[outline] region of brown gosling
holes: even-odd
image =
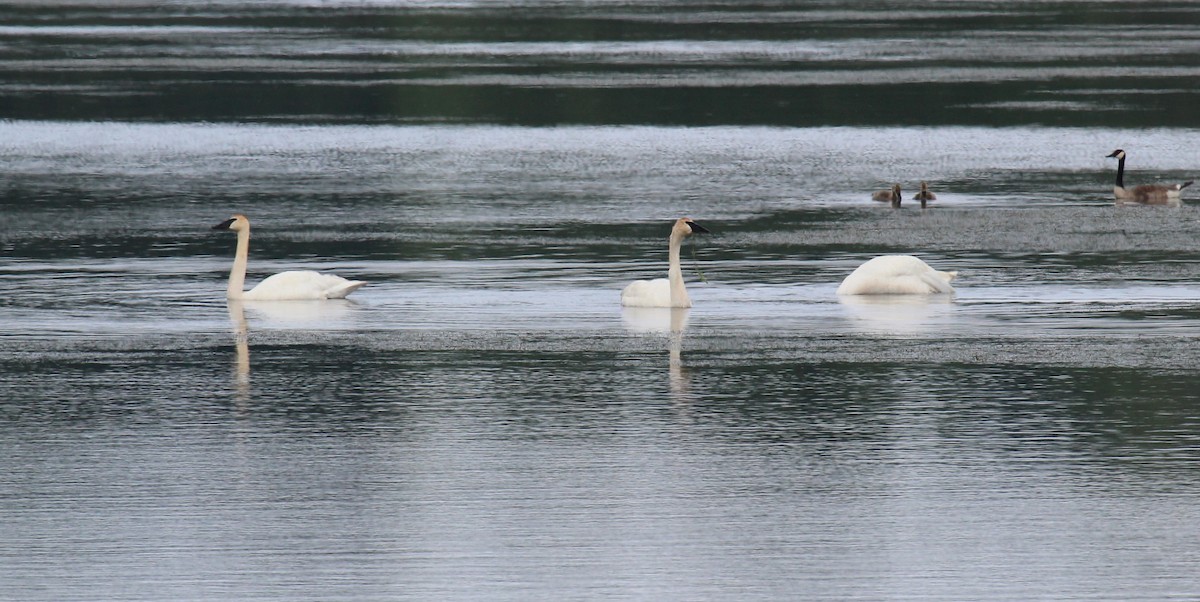
[[[936,195],[929,190],[927,182],[923,181],[920,184],[920,191],[912,198],[915,200],[920,200],[922,208],[926,207],[926,202],[936,200]]]
[[[902,199],[901,189],[900,185],[897,183],[892,185],[891,190],[880,190],[873,193],[871,198],[875,201],[886,202],[890,202],[893,207],[900,207]]]

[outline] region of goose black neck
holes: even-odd
[[[1125,160],[1125,156],[1120,156],[1118,162],[1118,170],[1116,180],[1116,187],[1120,188],[1124,188],[1123,181],[1123,176]]]

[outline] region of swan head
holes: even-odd
[[[1109,158],[1113,158],[1124,159],[1126,155],[1125,151],[1121,149],[1117,149],[1110,154],[1105,157]]]
[[[228,219],[212,227],[213,230],[231,230],[237,232],[249,229],[249,221],[243,214],[235,214]]]
[[[698,224],[688,217],[685,217],[677,219],[672,230],[672,236],[681,238],[689,236],[695,233],[709,233],[709,230]]]

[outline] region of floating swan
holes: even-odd
[[[690,218],[685,217],[677,220],[672,228],[669,240],[669,261],[668,278],[662,279],[634,281],[625,287],[621,295],[621,305],[631,307],[664,307],[687,308],[692,306],[683,279],[679,255],[682,240],[693,233],[708,233],[709,231],[696,223]]]
[[[237,232],[237,243],[235,259],[230,274],[227,293],[228,299],[261,300],[292,300],[337,299],[343,298],[367,283],[360,281],[352,281],[335,275],[319,273],[315,271],[287,271],[270,276],[248,291],[243,291],[247,263],[250,232],[250,223],[244,215],[237,214],[215,226],[213,230],[231,230]]]
[[[1106,158],[1118,158],[1118,168],[1114,190],[1114,196],[1118,202],[1130,202],[1144,204],[1169,204],[1179,202],[1182,189],[1192,184],[1193,180],[1169,186],[1161,185],[1143,185],[1128,189],[1123,185],[1123,179],[1126,154],[1122,149],[1116,149]]]
[[[900,183],[894,183],[890,190],[880,190],[873,193],[871,198],[875,201],[890,202],[893,207],[900,207],[902,199]]]
[[[920,191],[912,198],[921,202],[923,209],[928,201],[936,200],[936,194],[929,191],[927,182],[923,181],[920,184]]]
[[[837,290],[838,295],[909,294],[930,294],[953,293],[954,289],[949,283],[958,273],[936,271],[919,258],[907,255],[888,255],[873,258],[861,265],[845,278]]]

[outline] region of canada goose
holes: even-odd
[[[1161,185],[1142,185],[1129,189],[1124,186],[1123,179],[1126,154],[1124,150],[1116,149],[1107,158],[1118,158],[1118,168],[1114,190],[1114,196],[1118,202],[1130,202],[1144,204],[1168,204],[1179,200],[1182,189],[1192,184],[1190,180],[1184,183],[1169,186]]]
[[[837,290],[838,295],[907,294],[928,294],[953,293],[954,289],[949,283],[958,273],[936,271],[919,258],[908,255],[887,255],[873,258],[861,265],[845,278]]]
[[[227,293],[227,299],[264,300],[337,299],[343,298],[367,283],[360,281],[353,281],[330,274],[322,274],[315,271],[287,271],[270,276],[248,291],[243,291],[244,282],[248,260],[248,251],[250,232],[250,222],[244,215],[236,214],[228,219],[214,226],[212,230],[231,230],[237,233],[237,244],[235,258],[229,278]]]
[[[694,233],[706,233],[710,231],[695,223],[691,218],[683,217],[675,221],[669,237],[669,256],[668,279],[640,280],[632,282],[623,289],[621,296],[621,305],[631,307],[664,307],[687,308],[692,306],[683,279],[679,254],[682,240]]]
[[[936,200],[936,195],[930,191],[929,191],[927,182],[923,181],[920,184],[920,191],[912,198],[915,200],[920,200],[922,208],[926,207],[926,202]]]
[[[880,190],[873,193],[871,198],[875,201],[890,202],[893,207],[900,207],[902,198],[900,185],[897,183],[892,185],[891,190]]]

